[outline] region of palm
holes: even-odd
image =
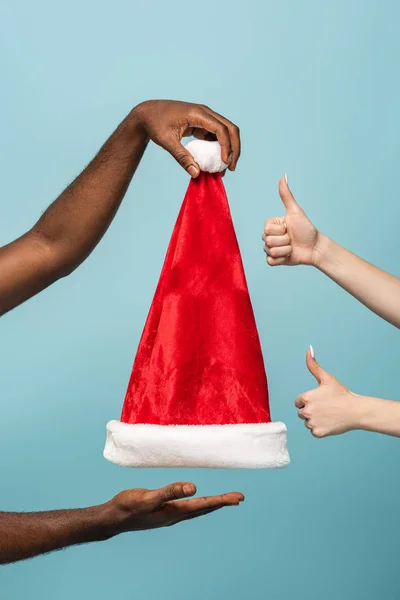
[[[114,497],[111,503],[119,517],[119,531],[135,531],[170,526],[179,522],[203,516],[226,506],[237,505],[244,500],[244,496],[237,492],[200,498],[182,499],[192,496],[197,491],[192,483],[177,483],[158,490],[134,489],[124,491]]]
[[[303,212],[296,212],[288,211],[285,218],[288,233],[290,237],[292,250],[287,263],[291,265],[306,264],[311,264],[313,252],[317,238],[317,230],[311,222]]]

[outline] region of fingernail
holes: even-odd
[[[288,180],[286,172],[284,176],[286,184],[288,185]]]
[[[184,485],[182,489],[185,496],[189,496],[193,495],[193,490],[191,486],[185,485]]]
[[[195,166],[191,165],[188,169],[189,174],[193,177],[197,177],[199,173],[198,169]]]
[[[233,154],[231,153],[228,157],[228,163],[229,165],[232,159]]]
[[[310,345],[310,350],[311,356],[314,360],[315,358],[315,353],[312,345]]]

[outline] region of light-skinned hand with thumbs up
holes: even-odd
[[[341,383],[332,375],[323,369],[315,359],[313,349],[307,351],[306,360],[307,366],[310,372],[316,379],[318,387],[301,394],[296,398],[295,405],[298,409],[298,416],[315,437],[321,438],[328,436],[341,434],[353,430],[362,430],[373,431],[393,436],[400,437],[400,402],[363,396],[353,393]]]
[[[289,187],[286,176],[279,181],[279,193],[286,211],[284,216],[270,218],[265,222],[263,238],[265,244],[264,249],[267,254],[267,261],[270,266],[291,265],[307,265],[314,266],[327,275],[334,281],[374,312],[387,321],[400,328],[400,279],[370,264],[334,242],[326,236],[319,232],[296,201]]]
[[[370,264],[334,242],[317,230],[293,196],[285,176],[279,181],[279,193],[286,211],[286,215],[268,219],[265,223],[263,237],[268,265],[275,266],[309,265],[316,267],[378,315],[400,329],[400,279]],[[363,429],[400,437],[400,402],[362,396],[352,393],[332,375],[326,372],[315,360],[314,352],[310,350],[307,354],[307,367],[317,381],[318,387],[302,394],[297,398],[295,404],[298,409],[298,415],[316,438],[339,434],[355,429]]]

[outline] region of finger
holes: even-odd
[[[311,349],[307,351],[306,358],[306,362],[309,372],[314,376],[318,383],[320,385],[326,382],[333,377],[320,366],[313,356],[313,352]]]
[[[267,246],[272,248],[273,247],[285,246],[290,245],[290,238],[288,234],[287,233],[283,235],[269,235],[265,236],[265,242]]]
[[[268,265],[272,267],[276,266],[287,265],[288,263],[288,259],[291,257],[274,258],[270,256],[267,256],[267,261]]]
[[[218,508],[213,508],[204,510],[199,512],[184,516],[180,517],[178,522],[181,522],[193,519],[209,514],[218,510],[222,510],[220,509],[224,507],[216,507]]]
[[[191,500],[176,502],[173,503],[181,513],[187,515],[192,514],[204,510],[221,508],[225,506],[237,505],[244,500],[243,494],[236,492],[229,493],[215,496],[195,498]]]
[[[207,111],[206,108],[197,108],[189,118],[190,125],[196,128],[201,128],[207,130],[209,133],[214,134],[221,146],[221,158],[226,164],[230,163],[232,151],[230,132],[226,124],[222,120],[215,117],[211,113]]]
[[[153,491],[151,492],[155,505],[161,505],[167,502],[184,498],[192,496],[196,493],[196,487],[193,483],[189,482],[177,482],[179,483],[174,483]]]
[[[276,218],[271,218],[266,221],[264,227],[264,232],[266,236],[275,235],[279,236],[286,234],[286,228],[285,217],[274,217]]]
[[[240,131],[237,125],[236,125],[227,119],[223,116],[209,108],[210,107],[205,106],[204,109],[208,112],[214,117],[224,123],[227,127],[230,135],[231,149],[231,159],[229,165],[229,170],[234,171],[236,167],[241,152],[241,148]]]
[[[204,129],[200,128],[192,128],[192,130],[190,134],[189,134],[197,139],[209,141],[216,141],[216,137],[215,134],[213,134]]]
[[[276,258],[289,257],[292,251],[292,249],[291,245],[286,245],[284,246],[272,247],[268,248],[268,255],[272,257],[272,258]]]
[[[279,184],[279,193],[283,203],[287,211],[294,213],[294,212],[301,213],[303,212],[301,208],[298,205],[288,186],[287,182],[286,177],[281,178]]]
[[[299,418],[303,420],[306,420],[307,418],[304,414],[303,409],[299,409],[297,412]]]
[[[305,403],[304,399],[302,395],[301,395],[296,398],[295,403],[294,403],[297,408],[300,409],[304,408],[305,404]]]
[[[207,509],[203,511],[198,511],[200,512],[181,517],[177,522],[181,522],[193,519],[195,519],[202,516],[210,514],[216,511],[220,510],[226,507],[216,507],[218,508]]]
[[[172,155],[175,159],[189,174],[192,178],[196,178],[200,173],[200,169],[193,157],[190,153],[181,143],[179,139],[175,138],[175,136],[169,136],[161,142],[160,141],[160,145]]]

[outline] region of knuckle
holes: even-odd
[[[191,105],[188,110],[187,113],[187,118],[188,122],[199,117],[200,116],[204,116],[202,108],[198,105]]]
[[[277,258],[279,254],[279,249],[275,247],[271,247],[269,253],[270,251],[270,256],[274,258]]]
[[[322,429],[313,427],[312,432],[313,437],[317,438],[321,438],[325,437],[326,434],[325,433]]]
[[[177,151],[175,155],[175,157],[178,162],[181,166],[187,166],[191,163],[190,159],[187,155],[185,151]]]
[[[270,224],[271,226],[270,220],[267,220],[264,225],[264,233],[266,237],[270,232]]]
[[[144,488],[134,489],[134,493],[129,493],[124,496],[124,501],[131,504],[135,501],[140,502],[146,502],[151,501],[154,497],[155,493],[153,490],[149,490]]]
[[[142,492],[137,498],[138,503],[145,505],[151,505],[158,501],[158,497],[157,493],[153,490],[143,490]]]
[[[179,495],[176,487],[177,486],[171,485],[166,488],[166,497],[174,499],[178,499],[179,497]]]

